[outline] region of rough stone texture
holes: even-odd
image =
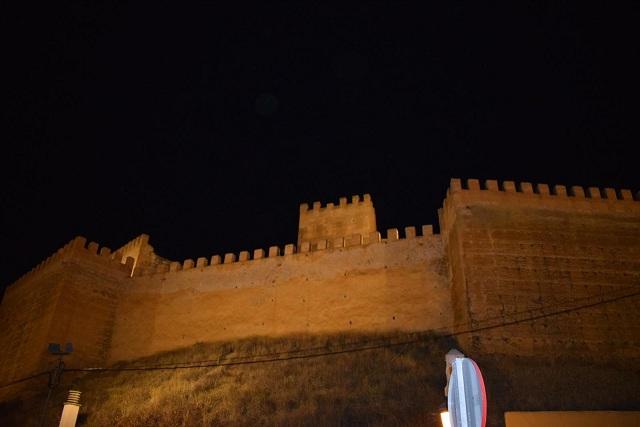
[[[114,252],[119,259],[121,257],[123,261],[130,257],[134,259],[134,270],[139,268],[142,269],[156,270],[158,265],[169,264],[169,261],[155,254],[154,249],[149,243],[149,235],[145,234],[141,234],[141,235],[132,240]]]
[[[133,284],[122,298],[118,311],[110,361],[127,359],[194,344],[199,341],[210,341],[259,335],[275,336],[296,333],[315,333],[345,331],[383,331],[398,330],[413,331],[440,328],[447,331],[452,320],[449,308],[450,291],[447,281],[447,268],[439,235],[422,238],[296,254],[292,256],[271,257],[242,263],[225,264],[208,268],[134,278]]]
[[[119,261],[98,255],[95,245],[84,249],[84,239],[76,239],[55,255],[51,261],[22,278],[7,289],[0,310],[0,322],[4,327],[0,337],[0,384],[47,369],[56,359],[47,352],[48,342],[60,343],[73,342],[74,352],[65,358],[66,366],[77,367],[104,365],[110,347],[116,306],[124,284],[130,277],[130,270]]]
[[[582,192],[574,190],[575,198],[559,191],[557,196],[549,195],[460,189],[449,192],[441,219],[441,226],[451,268],[455,331],[480,330],[459,337],[467,351],[531,355],[573,354],[598,358],[622,360],[627,357],[640,355],[640,312],[636,309],[639,297],[630,295],[640,291],[640,204],[631,200],[597,200],[584,198]]]
[[[322,208],[319,202],[314,202],[312,210],[305,204],[301,205],[300,210],[297,247],[303,242],[314,242],[320,240],[331,240],[357,234],[366,235],[377,230],[375,212],[371,198],[366,194],[361,201],[357,196],[353,196],[352,203],[347,203],[347,198],[341,198],[338,206],[330,204]]]
[[[44,367],[48,340],[48,334],[53,316],[57,308],[52,302],[56,301],[60,293],[62,274],[59,264],[57,268],[50,268],[45,272],[24,282],[19,286],[11,286],[6,290],[0,310],[0,321],[4,328],[0,336],[0,383],[4,384],[9,381],[40,370]]]
[[[397,229],[388,230],[384,240],[376,230],[373,206],[369,197],[341,198],[339,205],[301,207],[299,246],[270,247],[267,258],[261,248],[249,254],[217,256],[181,262],[172,262],[156,255],[144,234],[112,253],[78,237],[6,289],[0,312],[0,384],[44,370],[53,359],[46,353],[47,342],[73,342],[77,351],[66,359],[68,366],[94,366],[191,345],[199,341],[223,340],[259,335],[277,336],[298,333],[408,331],[454,332],[467,355],[498,355],[517,360],[526,356],[544,366],[557,355],[623,364],[640,355],[640,312],[637,308],[640,289],[640,204],[628,190],[569,187],[555,185],[471,180],[452,180],[443,208],[439,210],[441,235],[433,235],[428,225],[419,237],[412,226],[404,229],[407,238],[401,239]],[[494,387],[514,376],[506,367],[492,379]]]

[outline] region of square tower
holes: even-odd
[[[302,242],[314,242],[320,240],[330,240],[355,234],[365,236],[372,232],[377,231],[375,212],[371,198],[369,194],[365,194],[362,198],[358,195],[353,195],[350,204],[346,197],[341,197],[337,206],[329,202],[325,207],[321,207],[321,202],[314,202],[311,210],[306,203],[301,204],[300,209],[298,236],[298,248]]]

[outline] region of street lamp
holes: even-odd
[[[48,391],[42,412],[41,421],[40,426],[44,426],[46,418],[46,414],[51,394],[54,388],[59,384],[64,368],[63,356],[68,355],[73,352],[73,346],[71,342],[67,342],[64,347],[58,343],[48,343],[48,353],[54,355],[59,356],[58,363],[55,369],[49,372]]]

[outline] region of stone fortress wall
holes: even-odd
[[[4,327],[0,332],[0,384],[45,370],[55,360],[47,351],[48,343],[55,342],[60,343],[73,342],[75,350],[69,361],[77,366],[103,364],[109,352],[116,306],[122,292],[124,283],[130,278],[134,259],[128,257],[123,264],[119,254],[112,254],[108,248],[101,248],[95,243],[86,244],[86,239],[79,237],[74,239],[7,288],[0,307],[0,324]]]
[[[305,242],[316,245],[319,240],[325,240],[358,234],[365,236],[377,231],[375,212],[370,195],[365,194],[361,201],[359,195],[353,195],[350,204],[346,197],[341,197],[337,206],[329,202],[324,208],[319,201],[314,202],[311,209],[306,202],[300,205],[299,217],[298,246]]]
[[[369,196],[340,199],[339,205],[301,204],[298,243],[279,247],[173,262],[156,255],[147,235],[141,235],[114,252],[78,237],[7,289],[0,310],[0,323],[7,326],[0,334],[0,384],[45,369],[52,358],[46,354],[46,343],[72,341],[77,349],[67,360],[68,366],[98,366],[186,346],[199,342],[265,335],[341,332],[429,331],[458,333],[462,348],[470,353],[484,351],[514,354],[585,353],[616,358],[640,355],[640,335],[636,293],[640,291],[640,203],[631,191],[557,186],[538,184],[453,179],[439,215],[441,234],[433,234],[431,226],[405,228],[401,239],[397,229],[388,230],[383,237],[377,230],[373,205]],[[582,304],[590,307],[573,310]]]
[[[462,334],[458,337],[469,352],[487,352],[526,355],[556,354],[590,356],[601,361],[640,356],[640,216],[640,201],[628,190],[571,187],[524,183],[469,180],[465,182],[453,179],[440,214],[442,237],[451,269],[452,304],[454,308],[454,330],[479,329],[477,333]]]
[[[415,236],[415,228],[409,228],[409,238],[399,239],[397,230],[391,230],[383,240],[377,232],[364,244],[361,234],[333,241],[329,247],[324,240],[318,249],[310,250],[311,245],[303,244],[304,251],[294,251],[294,245],[287,245],[282,255],[275,246],[270,249],[267,257],[262,250],[254,251],[252,260],[245,251],[237,259],[232,253],[221,257],[214,256],[210,264],[202,257],[195,264],[192,260],[162,268],[153,273],[134,276],[131,287],[123,296],[119,305],[110,361],[122,360],[193,344],[199,341],[212,341],[262,335],[272,336],[305,333],[353,331],[425,330],[435,326],[448,328],[452,314],[449,309],[450,291],[447,278],[448,271],[440,238],[436,235]]]

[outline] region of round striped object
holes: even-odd
[[[456,358],[453,363],[448,393],[448,409],[452,427],[485,427],[487,415],[487,402],[485,386],[482,375],[478,366],[471,358]]]

